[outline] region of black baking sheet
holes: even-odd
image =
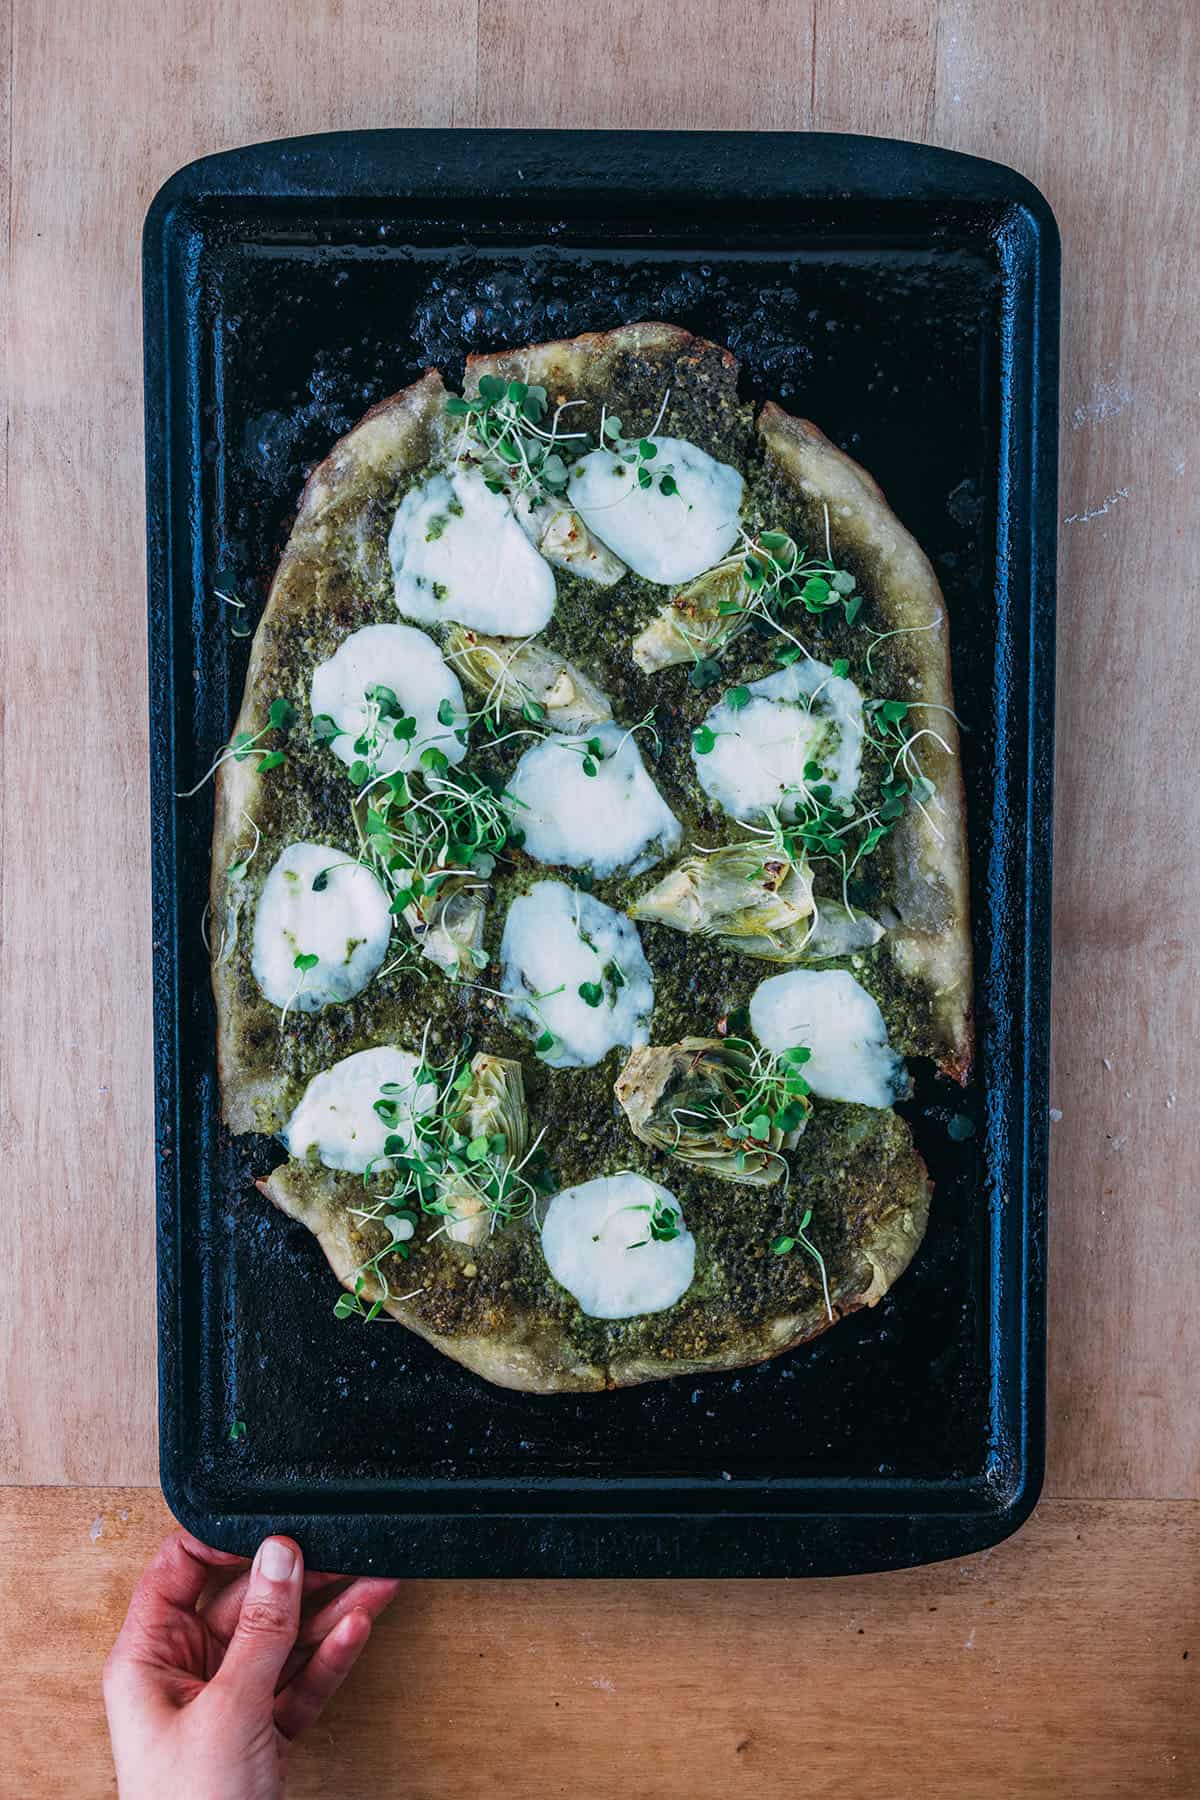
[[[161,1460],[163,1488],[177,1516],[210,1542],[247,1552],[268,1529],[293,1531],[315,1566],[416,1575],[792,1575],[883,1568],[962,1553],[998,1541],[1025,1519],[1040,1489],[1044,1440],[1044,1263],[1058,322],[1058,232],[1044,199],[1015,172],[965,156],[877,139],[791,134],[383,132],[341,134],[255,146],[193,163],[166,183],[145,222],[144,269],[154,892]],[[816,1343],[756,1368],[584,1398],[494,1390],[397,1327],[333,1320],[334,1284],[314,1239],[261,1201],[250,1183],[279,1157],[268,1140],[231,1139],[219,1123],[212,1008],[203,938],[212,791],[178,802],[229,736],[249,653],[216,589],[234,586],[256,620],[306,472],[369,406],[435,364],[455,383],[466,354],[643,319],[669,319],[732,347],[748,391],[811,417],[872,472],[933,560],[948,599],[969,808],[979,1044],[976,1081],[964,1094],[920,1071],[909,1115],[938,1187],[928,1237],[911,1269],[876,1310],[850,1318]]]

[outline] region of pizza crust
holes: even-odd
[[[276,643],[324,592],[332,570],[352,569],[369,581],[385,578],[367,528],[373,511],[394,487],[399,474],[429,462],[443,430],[445,389],[438,372],[430,369],[416,384],[375,406],[311,473],[254,639],[240,709],[232,735],[261,731],[276,690],[270,678]],[[224,1121],[233,1132],[279,1130],[286,1117],[285,1083],[247,1053],[238,1029],[239,1011],[231,949],[239,933],[253,928],[240,883],[229,881],[226,871],[247,838],[246,820],[255,818],[264,783],[257,773],[257,758],[225,761],[216,773],[210,901],[210,937],[213,947],[212,980],[217,1013],[217,1053]]]
[[[919,760],[935,786],[940,810],[930,817],[911,806],[880,848],[890,863],[892,898],[901,923],[889,929],[889,947],[904,973],[928,981],[934,996],[934,1022],[941,1041],[936,1060],[940,1071],[965,1085],[973,1060],[972,966],[965,805],[952,686],[948,619],[944,598],[929,559],[892,512],[875,480],[812,424],[767,401],[759,413],[757,427],[766,457],[811,504],[828,510],[830,540],[835,558],[844,550],[870,575],[872,608],[887,631],[907,631],[906,650],[915,668],[917,689],[932,708],[922,716],[935,727],[947,749],[924,739]]]
[[[467,358],[464,392],[476,393],[480,377],[487,375],[544,386],[552,405],[559,399],[602,398],[611,390],[614,371],[623,358],[634,358],[662,364],[664,371],[677,364],[684,373],[711,356],[735,382],[740,365],[729,350],[677,326],[661,322],[642,322],[621,326],[602,333],[590,333],[568,340],[556,340],[515,350],[471,356]]]

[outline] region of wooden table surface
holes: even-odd
[[[294,1791],[304,1795],[680,1795],[1031,1796],[1200,1793],[1196,1706],[1200,1392],[1192,1363],[1197,1220],[1197,892],[1200,887],[1198,389],[1200,10],[1193,0],[789,0],[610,0],[596,9],[554,0],[12,0],[1,57],[5,399],[1,1009],[3,1021],[0,1265],[0,1617],[10,1642],[0,1664],[0,1796],[111,1794],[95,1677],[137,1570],[168,1521],[156,1483],[144,607],[138,229],[152,192],[183,161],[250,140],[337,127],[443,124],[841,129],[922,139],[1012,162],[1044,189],[1062,224],[1065,273],[1051,1236],[1050,1462],[1045,1500],[1021,1536],[973,1562],[818,1584],[412,1584],[379,1634],[364,1669],[300,1758]]]

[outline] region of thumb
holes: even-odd
[[[255,1708],[271,1705],[277,1682],[296,1639],[300,1619],[303,1561],[299,1547],[290,1538],[274,1537],[264,1540],[254,1560],[236,1627],[215,1682],[240,1706]]]

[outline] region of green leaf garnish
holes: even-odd
[[[268,713],[268,724],[271,729],[278,730],[288,730],[297,716],[295,709],[287,699],[282,697],[278,697],[271,702]]]

